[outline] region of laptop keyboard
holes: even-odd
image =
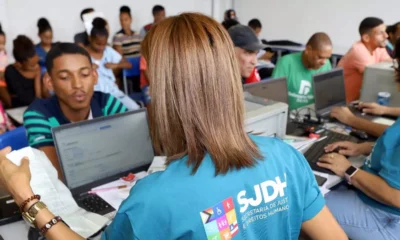
[[[340,141],[346,141],[357,142],[357,141],[354,137],[347,135],[336,133],[331,131],[327,131],[326,130],[325,135],[321,136],[321,138],[325,136],[327,136],[327,138],[318,142],[313,144],[311,147],[304,155],[313,170],[316,171],[331,174],[333,174],[333,172],[327,169],[323,168],[320,167],[316,164],[321,156],[325,154],[325,152],[324,148],[329,144],[331,144]]]
[[[102,215],[108,214],[109,213],[116,210],[114,208],[110,206],[110,205],[97,195],[93,194],[94,195],[88,195],[78,200],[78,205],[88,211]]]

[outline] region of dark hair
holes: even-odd
[[[0,23],[0,35],[4,35],[5,37],[5,33],[2,28],[2,25]]]
[[[37,23],[37,26],[39,30],[39,34],[41,34],[47,31],[52,31],[52,28],[49,22],[46,18],[40,18]]]
[[[306,45],[309,46],[311,46],[314,50],[318,50],[322,49],[327,46],[332,46],[332,42],[330,38],[327,33],[321,32],[317,32],[311,36]]]
[[[359,28],[359,32],[361,36],[367,33],[368,33],[374,28],[384,23],[381,19],[373,17],[367,17],[361,22]]]
[[[57,58],[62,56],[66,54],[77,54],[82,55],[88,58],[89,62],[92,64],[91,58],[89,54],[85,49],[74,43],[61,42],[56,44],[55,44],[47,54],[46,59],[46,67],[48,72],[52,72],[51,71],[54,65],[54,60]]]
[[[158,13],[162,11],[165,11],[165,8],[163,6],[159,5],[155,5],[152,10],[153,17],[154,16]]]
[[[122,6],[120,9],[120,14],[125,13],[129,15],[130,17],[131,15],[131,11],[129,7],[127,6]]]
[[[13,55],[16,61],[22,63],[35,56],[36,54],[35,48],[33,43],[31,39],[24,35],[18,35],[16,39],[13,42]]]
[[[257,19],[253,19],[248,22],[248,26],[254,30],[258,28],[262,28],[262,26],[261,22]]]
[[[395,27],[395,25],[389,25],[388,27],[387,25],[386,32],[389,36],[390,33],[394,33]]]
[[[228,30],[232,27],[240,24],[237,20],[233,19],[228,19],[230,20],[225,20],[222,24],[225,29]]]
[[[87,8],[83,10],[82,10],[80,15],[82,22],[83,20],[83,15],[87,14],[88,13],[92,12],[95,10],[92,8]]]
[[[106,28],[107,23],[103,18],[97,17],[99,18],[95,18],[92,23],[93,27],[91,31],[91,37],[95,37],[104,36],[108,37],[109,35],[108,31]]]
[[[230,16],[232,12],[235,12],[236,15],[236,11],[233,9],[228,9],[230,10],[226,10],[224,16],[224,20],[228,20],[231,19],[231,16]]]

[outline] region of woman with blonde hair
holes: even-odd
[[[121,206],[112,224],[105,231],[101,239],[291,239],[297,239],[301,229],[313,239],[348,239],[326,207],[311,169],[300,153],[277,139],[250,135],[246,133],[244,123],[244,106],[241,79],[233,45],[227,32],[214,20],[201,14],[185,13],[167,19],[154,26],[145,38],[143,54],[149,65],[148,71],[151,84],[151,133],[155,149],[161,154],[167,155],[167,167],[165,171],[152,174],[137,183]],[[0,158],[0,178],[20,205],[34,194],[29,185],[30,176],[27,160],[19,168],[6,159],[4,155],[10,149],[4,149]],[[44,234],[49,239],[82,239],[56,218],[57,223]],[[39,229],[55,217],[49,210],[43,208],[35,217]],[[33,199],[24,208],[24,212],[38,201]]]

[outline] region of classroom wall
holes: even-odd
[[[328,33],[332,39],[335,46],[348,49],[354,41],[359,40],[358,27],[363,18],[370,16],[375,16],[381,18],[388,24],[392,24],[400,20],[400,16],[397,11],[400,7],[400,2],[396,0],[385,0],[381,1],[371,0],[290,0],[234,0],[234,7],[241,22],[247,24],[250,19],[256,17],[262,21],[263,27],[262,37],[268,40],[285,39],[289,39],[297,41],[301,43],[306,43],[309,37],[314,33],[318,31],[324,31]]]
[[[25,34],[32,38],[36,44],[39,40],[37,34],[38,29],[36,28],[37,20],[41,17],[46,17],[50,22],[53,28],[55,41],[73,41],[73,37],[75,33],[83,31],[84,29],[79,16],[82,9],[88,7],[92,7],[104,13],[111,27],[111,32],[114,33],[120,29],[118,14],[120,6],[125,5],[130,6],[134,20],[132,27],[134,31],[139,31],[142,26],[153,21],[151,10],[153,6],[157,4],[163,5],[166,9],[167,15],[174,15],[186,11],[194,11],[212,15],[212,0],[135,0],[67,0],[0,0],[0,21],[7,35],[7,48],[10,53],[12,46],[12,40],[19,34]]]

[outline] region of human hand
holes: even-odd
[[[318,166],[324,168],[331,170],[333,172],[337,175],[344,178],[346,170],[352,165],[348,159],[344,156],[337,153],[330,153],[322,156],[317,163]]]
[[[114,70],[118,68],[118,64],[110,63],[105,63],[104,65],[106,68]]]
[[[386,112],[387,107],[385,106],[380,105],[376,103],[364,103],[360,102],[358,106],[358,108],[362,109],[363,112],[368,114],[377,115],[384,115]]]
[[[5,157],[10,152],[12,148],[8,147],[0,150],[0,182],[8,191],[13,197],[17,205],[21,205],[25,200],[34,195],[32,190],[30,186],[31,175],[29,167],[29,163],[28,158],[23,158],[20,166],[17,166]]]
[[[351,125],[351,122],[356,118],[354,114],[346,107],[334,107],[329,115],[333,118],[337,119],[338,121],[348,125]]]
[[[365,144],[358,144],[347,141],[341,141],[343,142],[338,142],[331,144],[327,145],[325,148],[325,152],[328,153],[334,152],[335,150],[339,148],[339,149],[338,153],[342,155],[348,156],[352,156],[367,155],[368,153],[364,145]],[[369,147],[370,149],[371,151],[371,147]]]

